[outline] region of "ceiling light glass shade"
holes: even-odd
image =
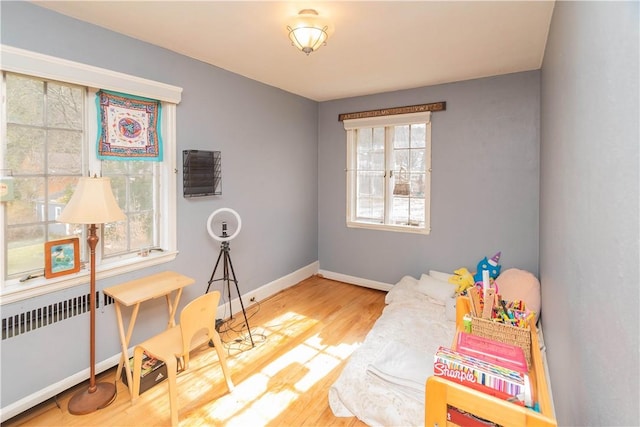
[[[109,178],[103,177],[83,177],[79,179],[78,184],[71,198],[57,219],[60,222],[76,224],[100,224],[118,221],[125,219],[125,215],[118,205],[112,191]]]
[[[326,42],[328,35],[327,31],[328,27],[318,22],[318,13],[312,9],[304,9],[299,12],[296,22],[292,25],[287,27],[292,44],[307,55],[316,50]]]

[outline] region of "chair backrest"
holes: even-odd
[[[205,294],[188,303],[183,309],[180,315],[180,324],[182,335],[182,341],[183,355],[187,355],[191,349],[192,340],[194,336],[204,330],[208,338],[215,332],[215,322],[220,295],[220,291],[214,291]]]

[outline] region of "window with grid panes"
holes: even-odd
[[[100,240],[103,259],[123,255],[158,246],[157,193],[159,172],[157,162],[135,161],[92,161],[85,139],[94,147],[95,139],[86,137],[85,106],[97,95],[82,87],[5,72],[6,102],[6,146],[5,169],[12,171],[14,186],[14,199],[6,205],[5,220],[6,279],[27,274],[37,275],[44,266],[43,242],[76,236],[85,239],[85,227],[58,223],[57,218],[72,194],[79,177],[88,172],[110,177],[114,195],[127,217],[124,221],[103,225]],[[83,255],[86,255],[86,246],[82,245]]]
[[[430,179],[431,133],[430,112],[345,120],[344,125],[347,135],[347,226],[355,227],[428,234],[430,230]]]
[[[6,134],[3,140],[4,161],[3,168],[11,172],[14,186],[14,198],[4,204],[4,245],[5,278],[9,279],[31,273],[40,274],[44,266],[43,243],[48,241],[66,238],[78,231],[65,224],[56,223],[56,219],[71,196],[78,178],[86,165],[86,151],[83,144],[85,133],[85,107],[86,89],[82,87],[4,72]]]
[[[52,63],[59,74],[73,76],[86,66],[11,48],[3,47],[7,52],[5,65],[15,63],[16,68],[24,68],[24,63],[35,64],[34,76],[3,70],[1,92],[2,98],[1,121],[0,164],[4,176],[11,175],[14,197],[0,205],[3,256],[0,262],[0,295],[2,303],[44,293],[82,282],[86,269],[74,275],[44,280],[44,242],[79,236],[83,262],[88,258],[85,226],[56,222],[57,218],[72,195],[79,177],[96,174],[109,177],[116,200],[127,218],[120,222],[98,225],[100,242],[97,252],[97,268],[99,273],[108,275],[169,261],[175,257],[175,170],[175,104],[162,102],[165,159],[161,162],[100,160],[96,158],[97,125],[96,88],[39,77],[38,64],[49,75]],[[150,90],[173,91],[179,89],[133,77],[115,74],[93,67],[85,70],[97,81],[103,80],[115,89],[121,84],[126,85],[133,81]],[[150,255],[148,249],[159,249]]]

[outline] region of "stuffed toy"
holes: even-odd
[[[456,293],[461,294],[469,288],[474,285],[474,279],[470,272],[465,268],[461,268],[454,271],[454,275],[449,278],[449,282],[457,285]]]
[[[540,314],[541,304],[541,286],[539,280],[530,272],[523,270],[513,268],[504,270],[494,282],[500,286],[500,293],[503,299],[509,301],[515,301],[520,300],[524,302],[527,310],[535,312],[535,321],[536,323]]]
[[[500,273],[501,265],[498,264],[501,256],[501,252],[497,252],[491,259],[487,259],[487,257],[485,257],[478,262],[477,266],[477,270],[473,277],[474,282],[483,282],[483,271],[487,270],[491,279],[496,279]]]

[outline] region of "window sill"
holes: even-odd
[[[409,226],[393,225],[371,223],[361,222],[347,221],[347,228],[356,228],[376,230],[397,232],[417,234],[428,235],[430,234],[430,229],[426,228],[421,228]]]
[[[52,279],[47,279],[41,277],[24,282],[19,282],[17,279],[4,283],[0,292],[0,306],[51,293],[83,284],[87,284],[90,279],[90,273],[88,267],[85,265],[80,272],[66,276]],[[178,251],[167,251],[163,252],[153,252],[146,256],[138,256],[121,260],[96,267],[96,280],[102,279],[169,262],[175,259]]]

